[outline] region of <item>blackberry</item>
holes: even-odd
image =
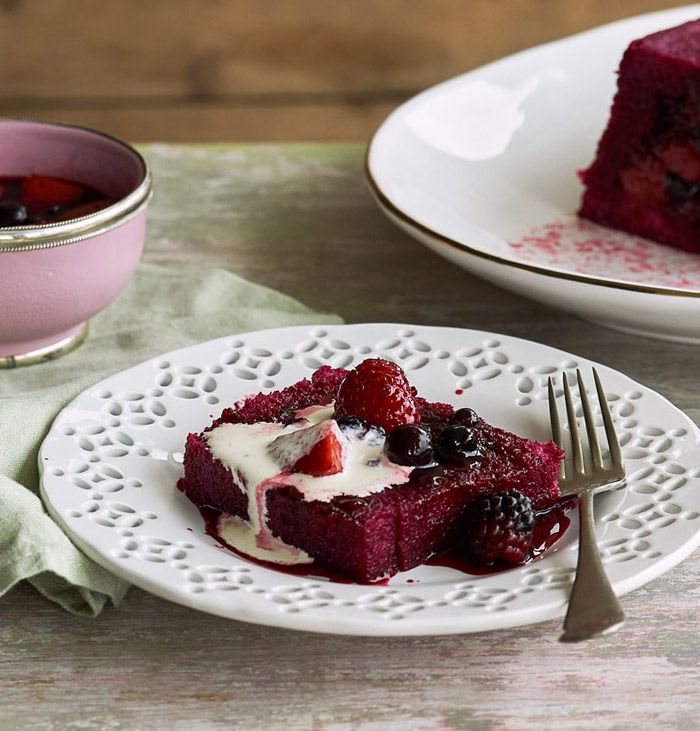
[[[486,566],[497,564],[514,565],[521,563],[526,559],[531,547],[535,516],[530,498],[515,490],[494,493],[483,492],[468,505],[463,515],[462,532],[460,539],[460,549],[469,557]]]

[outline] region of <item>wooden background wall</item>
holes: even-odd
[[[395,105],[424,87],[517,50],[630,15],[686,4],[661,0],[0,0],[0,116],[25,116],[91,125],[134,141],[335,140],[364,140]]]

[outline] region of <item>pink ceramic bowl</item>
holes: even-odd
[[[88,319],[109,305],[124,288],[138,264],[144,245],[147,206],[152,194],[151,176],[146,163],[139,153],[127,144],[99,132],[74,126],[27,121],[0,120],[0,176],[25,176],[36,174],[58,177],[90,185],[116,199],[116,203],[98,212],[64,222],[30,226],[0,227],[0,368],[39,362],[55,357],[77,346],[85,336]]]

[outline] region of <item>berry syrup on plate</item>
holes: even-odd
[[[0,176],[0,227],[29,226],[62,222],[95,213],[115,203],[115,199],[89,185],[60,178],[33,174],[29,176]]]
[[[576,505],[574,500],[568,499],[562,501],[547,509],[536,513],[531,545],[525,557],[521,563],[512,565],[501,564],[487,565],[480,563],[468,554],[456,548],[436,554],[426,560],[425,565],[453,568],[466,574],[477,575],[487,575],[506,571],[540,558],[560,540],[569,526],[571,521],[566,513]]]
[[[510,565],[499,564],[493,565],[483,565],[456,547],[433,555],[425,561],[425,565],[451,568],[469,575],[488,575],[503,572],[540,558],[562,538],[571,522],[566,513],[576,505],[573,499],[566,499],[545,510],[536,513],[531,546],[525,558],[520,564]],[[235,549],[222,538],[217,527],[220,511],[206,507],[200,507],[199,510],[204,520],[206,534],[212,537],[223,550],[227,550],[252,563],[272,569],[279,572],[311,579],[321,578],[332,582],[348,584],[359,583],[350,579],[339,571],[318,561],[311,564],[281,565],[254,558]],[[368,585],[388,585],[390,578],[373,582]],[[416,580],[410,579],[407,583],[416,583]]]

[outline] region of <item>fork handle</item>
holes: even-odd
[[[561,642],[575,642],[591,638],[617,629],[624,623],[624,614],[608,580],[599,553],[594,525],[593,498],[592,490],[580,495],[578,503],[580,524],[578,558],[575,578],[563,627],[564,631],[560,638]]]

